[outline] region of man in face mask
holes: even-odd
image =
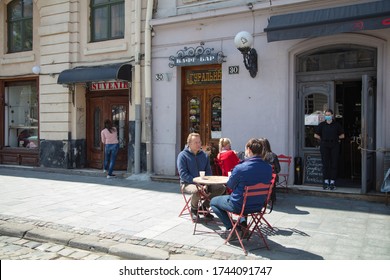
[[[324,181],[323,188],[325,190],[336,190],[335,182],[337,175],[337,168],[340,145],[340,140],[345,138],[344,131],[341,125],[333,119],[333,112],[330,108],[325,111],[325,121],[321,122],[318,126],[314,135],[314,137],[320,140],[320,150],[322,159],[323,169],[323,177]]]

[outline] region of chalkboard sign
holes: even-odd
[[[321,155],[317,154],[307,154],[306,156],[305,154],[304,167],[304,183],[311,184],[322,184],[323,180],[323,176],[322,165]]]

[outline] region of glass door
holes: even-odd
[[[313,138],[317,125],[324,120],[324,111],[329,108],[334,109],[334,82],[330,81],[328,82],[321,82],[299,83],[298,86],[299,91],[298,94],[298,127],[297,136],[298,154],[303,160],[304,170],[303,179],[303,184],[322,184],[322,165],[318,139]]]
[[[128,162],[128,135],[129,131],[128,126],[128,100],[127,96],[117,96],[113,97],[101,96],[88,99],[88,108],[89,108],[87,120],[87,163],[88,167],[100,169],[103,168],[104,154],[104,148],[101,142],[100,132],[104,127],[104,120],[111,119],[114,125],[118,130],[119,149],[114,169],[121,170],[126,170]]]
[[[183,103],[183,117],[182,138],[183,148],[186,143],[186,140],[189,133],[200,133],[202,142],[203,147],[213,145],[218,146],[218,142],[221,135],[221,123],[222,125],[221,116],[221,99],[220,92],[217,90],[202,89],[202,90],[185,91],[185,100]]]

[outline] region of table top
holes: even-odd
[[[224,176],[206,176],[202,178],[200,177],[196,177],[192,180],[196,183],[205,185],[226,184],[229,178],[230,177]]]

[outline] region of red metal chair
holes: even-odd
[[[289,177],[290,167],[292,161],[292,157],[291,156],[287,156],[283,154],[278,155],[278,157],[281,168],[280,174],[279,172],[278,174],[279,180],[276,184],[276,188],[277,187],[279,186],[288,190],[288,181]]]
[[[270,199],[271,193],[275,183],[276,175],[273,173],[271,182],[267,184],[260,183],[252,186],[246,186],[244,190],[244,195],[242,208],[240,213],[227,212],[230,219],[233,225],[232,229],[229,234],[225,241],[225,245],[229,241],[234,234],[236,234],[238,240],[246,256],[247,252],[243,243],[243,239],[246,238],[248,241],[254,233],[258,234],[269,251],[269,247],[261,230],[262,219],[269,227],[273,228],[264,217],[265,212],[266,214],[267,205]],[[261,210],[251,213],[246,213],[245,208],[248,197],[260,196],[262,197],[266,196],[264,203],[262,200]],[[249,221],[247,229],[242,229],[242,236],[238,231],[238,227],[240,224],[240,218],[246,217],[247,221]]]
[[[222,175],[221,161],[219,159],[215,158],[214,161],[214,166],[213,175],[220,176]]]
[[[195,221],[192,219],[191,210],[190,201],[191,203],[191,195],[186,194],[182,188],[181,187],[181,192],[183,196],[185,203],[185,204],[181,211],[179,215],[179,217],[185,214],[189,214],[189,215],[191,219],[193,223]]]
[[[192,222],[194,222],[194,226],[193,235],[195,235],[198,222],[199,222],[199,215],[201,215],[205,216],[210,213],[210,209],[205,209],[203,206],[205,201],[210,200],[210,196],[208,192],[207,191],[207,186],[199,184],[197,184],[198,191],[200,198],[198,202],[197,212],[196,219]],[[207,224],[207,218],[205,221],[206,221]]]

